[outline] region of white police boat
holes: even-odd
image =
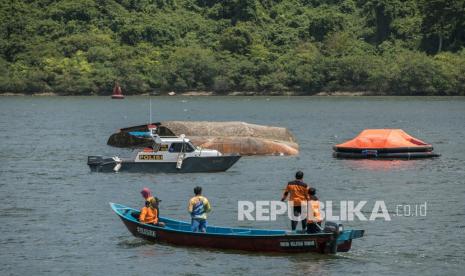
[[[121,171],[134,172],[169,173],[219,172],[226,171],[242,157],[238,154],[230,154],[226,155],[216,150],[209,149],[205,149],[195,146],[183,135],[176,137],[161,137],[157,134],[157,130],[154,125],[148,132],[131,134],[138,136],[150,136],[153,141],[153,146],[145,148],[141,151],[136,149],[132,158],[123,158],[116,156],[112,157],[94,156],[89,156],[87,163],[91,171],[102,172],[117,172]]]

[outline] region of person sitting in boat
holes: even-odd
[[[191,216],[191,230],[194,232],[206,232],[207,224],[207,213],[211,211],[211,207],[209,202],[207,198],[201,195],[202,193],[202,188],[198,186],[194,188],[194,192],[195,196],[190,199],[188,207],[188,211]]]
[[[322,218],[320,208],[320,202],[318,198],[317,196],[316,198],[316,189],[312,188],[309,189],[309,194],[310,198],[308,206],[309,209],[307,219],[307,233],[316,233],[321,232],[321,226]]]
[[[153,205],[157,204],[156,203],[156,201],[159,201],[159,199],[153,196],[151,190],[149,188],[145,187],[140,192],[142,196],[145,200],[147,204],[147,202]]]
[[[293,207],[293,213],[296,218],[302,214],[302,205],[306,204],[309,198],[308,191],[308,185],[303,182],[303,178],[304,174],[302,171],[297,171],[295,175],[295,180],[288,183],[286,187],[283,195],[281,201],[285,201],[289,194],[289,201]],[[293,231],[296,230],[297,225],[299,221],[291,220],[291,227]],[[304,218],[301,222],[302,226],[302,230],[305,231],[306,227],[306,221]]]
[[[141,210],[139,218],[139,221],[142,223],[149,224],[153,224],[159,226],[164,226],[164,222],[159,222],[159,204],[160,200],[152,195],[152,194],[149,188],[143,188],[141,192],[142,195],[145,200],[145,205]]]

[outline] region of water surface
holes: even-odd
[[[78,275],[217,274],[235,275],[268,273],[273,275],[314,273],[321,274],[463,274],[461,263],[465,258],[464,243],[465,229],[465,102],[465,98],[342,97],[152,97],[152,121],[175,120],[213,120],[238,121],[287,127],[296,135],[302,153],[297,157],[244,157],[226,173],[170,175],[90,173],[85,161],[88,155],[130,155],[130,151],[106,146],[107,137],[119,128],[149,122],[149,102],[147,97],[129,97],[122,101],[112,100],[107,97],[0,97],[0,275],[41,274]],[[201,185],[214,207],[209,219],[210,224],[267,228],[290,228],[285,216],[270,222],[241,222],[237,220],[237,200],[279,200],[285,184],[299,168],[306,173],[305,180],[318,189],[321,200],[367,200],[372,207],[374,200],[384,200],[392,214],[398,204],[428,203],[427,217],[393,217],[391,221],[349,222],[347,226],[366,229],[366,237],[354,241],[352,251],[334,256],[325,256],[314,254],[287,255],[242,253],[152,244],[133,237],[109,208],[110,201],[137,207],[141,206],[140,189],[145,186],[151,187],[162,200],[161,215],[188,220],[186,208],[194,186]],[[433,144],[442,157],[430,160],[388,162],[339,160],[331,158],[332,145],[352,138],[365,128],[401,128],[410,134]]]

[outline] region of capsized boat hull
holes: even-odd
[[[195,233],[190,231],[190,224],[184,222],[161,217],[159,220],[164,222],[167,226],[163,227],[139,223],[137,219],[138,211],[122,205],[111,203],[111,207],[120,218],[128,229],[134,236],[142,238],[146,240],[183,246],[189,246],[222,249],[263,252],[296,253],[312,252],[327,253],[346,252],[350,250],[353,239],[363,237],[364,230],[345,230],[340,233],[299,234],[286,232],[285,230],[268,230],[237,228],[230,228],[209,226],[206,233]]]
[[[122,159],[121,166],[118,170],[118,172],[137,172],[160,173],[191,173],[214,172],[222,172],[227,170],[237,162],[242,157],[239,155],[221,155],[223,156],[201,157],[188,157],[184,159],[180,169],[176,168],[176,162],[135,162],[132,160],[128,160]],[[114,172],[117,162],[111,158],[104,158],[100,156],[88,156],[88,165],[92,171],[99,172]]]

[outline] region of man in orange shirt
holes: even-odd
[[[300,216],[302,212],[302,205],[306,205],[309,198],[308,189],[309,189],[307,184],[303,182],[303,178],[304,174],[302,171],[297,171],[295,176],[295,180],[288,183],[286,187],[281,201],[285,201],[289,194],[289,201],[292,203],[294,216]],[[291,220],[291,227],[293,231],[296,230],[297,225],[298,221]],[[306,227],[306,218],[301,221],[302,225],[302,230],[305,231]]]

